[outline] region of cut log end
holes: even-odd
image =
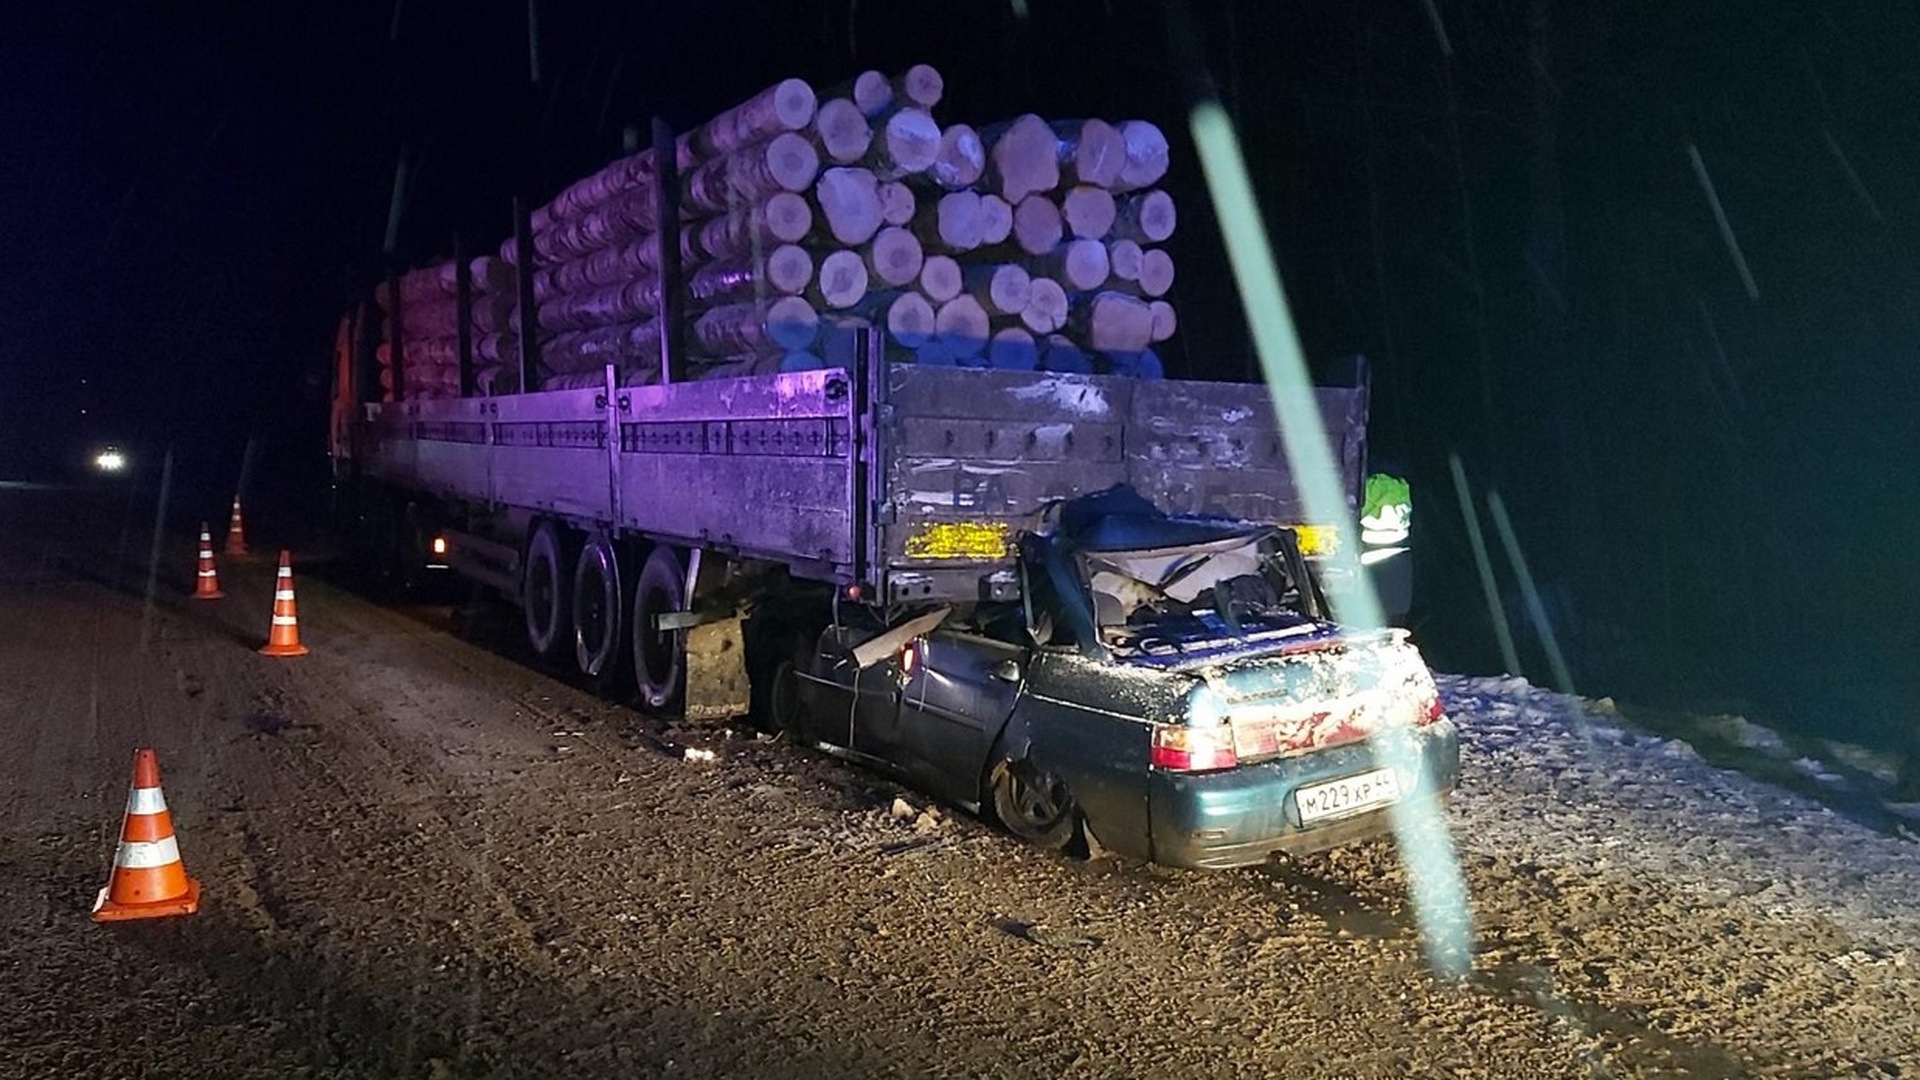
[[[936,314],[935,334],[938,341],[956,358],[978,356],[984,351],[990,334],[991,326],[989,316],[980,303],[971,296],[963,294],[940,306]]]
[[[917,202],[913,191],[906,183],[899,181],[890,181],[879,185],[878,190],[882,205],[882,217],[885,224],[893,226],[904,226],[910,224],[917,209]]]
[[[942,187],[951,190],[971,187],[979,182],[985,171],[986,163],[986,149],[977,131],[967,124],[953,124],[942,130],[939,149],[934,162],[928,171],[929,177]]]
[[[782,191],[769,197],[762,210],[761,215],[769,235],[785,243],[796,243],[804,239],[813,228],[813,211],[805,196],[796,192]]]
[[[980,243],[987,245],[1003,244],[1011,235],[1013,226],[1013,206],[997,195],[985,194],[979,197],[982,225]]]
[[[878,117],[893,101],[894,95],[891,81],[879,71],[869,70],[861,73],[855,78],[852,89],[853,101],[868,118]]]
[[[820,320],[817,312],[805,299],[797,296],[785,296],[769,305],[766,317],[768,337],[788,350],[801,350],[811,345],[819,329]]]
[[[1034,334],[1022,328],[1005,328],[994,333],[989,343],[987,353],[989,366],[996,369],[1009,370],[1033,370],[1037,368],[1039,359],[1039,350]]]
[[[814,191],[816,201],[834,239],[842,244],[851,246],[868,242],[880,228],[884,218],[884,209],[878,190],[878,182],[873,173],[865,168],[838,167],[828,169],[821,175]]]
[[[924,258],[919,280],[919,287],[928,299],[937,303],[944,302],[957,296],[964,286],[963,275],[959,263],[951,257],[944,255],[931,255]]]
[[[1060,181],[1057,139],[1049,125],[1037,116],[1028,113],[1014,121],[995,141],[989,152],[992,183],[997,194],[1016,204],[1030,195],[1053,190]]]
[[[822,300],[831,309],[845,309],[859,302],[868,290],[869,277],[864,260],[857,252],[842,250],[827,255],[819,264],[817,276],[818,289]]]
[[[1177,214],[1173,196],[1162,190],[1152,190],[1120,199],[1113,229],[1117,237],[1135,240],[1143,244],[1164,242],[1174,233],[1177,222]]]
[[[1059,330],[1066,325],[1069,312],[1068,294],[1058,281],[1045,277],[1031,280],[1028,304],[1022,309],[1020,316],[1022,324],[1035,333],[1048,334]]]
[[[1141,291],[1151,297],[1162,297],[1171,289],[1175,276],[1175,264],[1170,254],[1163,249],[1156,248],[1145,251],[1142,256],[1138,285]]]
[[[905,286],[917,279],[924,262],[924,253],[919,239],[909,230],[895,226],[889,226],[878,231],[867,249],[867,258],[872,277],[890,286]]]
[[[812,280],[814,263],[812,256],[805,249],[793,244],[785,244],[776,248],[767,255],[765,279],[769,288],[779,293],[795,295],[802,293]]]
[[[1031,301],[1032,276],[1024,267],[1014,264],[977,264],[964,268],[963,275],[969,292],[992,312],[1004,315],[1020,315]]]
[[[887,331],[894,341],[906,348],[917,348],[933,339],[936,331],[936,312],[931,302],[919,293],[909,291],[900,295],[887,307],[885,321]]]
[[[1163,300],[1155,300],[1149,305],[1151,317],[1151,342],[1158,344],[1173,337],[1177,329],[1177,317],[1172,304]]]
[[[815,132],[821,148],[832,161],[843,165],[857,162],[867,154],[872,144],[873,132],[867,117],[856,103],[844,98],[835,98],[822,104],[813,122]]]
[[[1081,239],[1100,240],[1111,231],[1116,219],[1117,205],[1112,193],[1103,188],[1085,184],[1074,186],[1063,198],[1061,206],[1063,219],[1069,234]]]
[[[1108,250],[1111,273],[1115,278],[1130,282],[1137,281],[1140,275],[1143,250],[1138,242],[1128,239],[1116,239],[1108,243]]]
[[[1064,237],[1064,226],[1058,206],[1047,196],[1037,193],[1022,200],[1013,209],[1013,238],[1021,249],[1031,255],[1044,255],[1053,251]]]
[[[925,172],[936,161],[940,150],[941,134],[937,123],[922,109],[903,109],[887,119],[880,138],[881,146],[875,165],[887,173],[889,179]]]
[[[916,64],[909,68],[897,81],[896,94],[921,107],[930,109],[941,101],[944,91],[944,79],[938,70],[927,64]]]
[[[1132,120],[1121,123],[1119,130],[1125,143],[1126,163],[1115,186],[1117,190],[1135,190],[1151,186],[1165,175],[1169,166],[1169,149],[1166,137],[1156,125],[1144,120]]]

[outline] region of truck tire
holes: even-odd
[[[617,552],[611,539],[597,532],[585,541],[577,558],[572,585],[571,605],[575,662],[579,672],[603,686],[612,686],[622,673],[628,653],[624,635],[628,621],[626,600]]]
[[[571,572],[567,540],[560,525],[544,520],[529,539],[522,577],[522,598],[528,644],[542,660],[557,660],[572,628],[571,607]]]
[[[659,632],[655,627],[656,616],[686,610],[685,567],[675,549],[662,543],[651,551],[641,570],[634,589],[632,632],[633,665],[641,703],[652,709],[670,711],[678,705],[684,690],[685,670],[684,631]]]

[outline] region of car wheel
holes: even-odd
[[[1025,841],[1048,850],[1064,849],[1074,837],[1078,821],[1078,807],[1063,781],[1024,760],[1004,761],[994,770],[992,777],[992,801],[995,815],[1008,830]]]

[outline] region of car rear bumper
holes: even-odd
[[[1317,851],[1389,830],[1388,807],[1303,826],[1294,794],[1301,787],[1362,773],[1386,764],[1371,743],[1363,742],[1310,754],[1210,773],[1151,772],[1149,779],[1149,806],[1152,861],[1170,866],[1214,869],[1262,863],[1277,852],[1295,854]],[[1445,718],[1410,733],[1415,777],[1401,776],[1402,800],[1451,794],[1459,779],[1459,748],[1457,728]]]

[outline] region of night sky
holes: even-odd
[[[1291,2],[1198,0],[1190,6],[1214,83],[1238,124],[1309,355],[1371,357],[1376,381],[1374,455],[1414,480],[1420,643],[1440,667],[1491,671],[1497,660],[1446,464],[1458,452],[1478,490],[1499,489],[1562,627],[1581,691],[1738,708],[1884,742],[1913,737],[1920,656],[1915,408],[1920,408],[1920,137],[1917,9],[1898,3]],[[396,160],[411,165],[398,248],[410,265],[448,254],[456,230],[478,249],[504,237],[515,193],[538,201],[621,153],[623,129],[659,115],[682,131],[784,76],[827,88],[863,70],[932,62],[948,78],[940,120],[985,123],[1021,114],[1152,118],[1173,138],[1181,331],[1164,355],[1172,377],[1248,378],[1252,352],[1189,140],[1162,4],[1148,0],[713,0],[697,4],[540,3],[540,81],[530,78],[526,2],[40,5],[0,35],[0,185],[10,265],[0,285],[0,479],[59,471],[100,438],[128,443],[148,462],[170,447],[183,480],[230,488],[249,438],[261,447],[250,487],[295,490],[323,475],[327,357],[337,313],[379,275]],[[1712,182],[1754,292],[1717,222],[1692,154]],[[1547,680],[1537,645],[1527,644],[1528,674]]]

